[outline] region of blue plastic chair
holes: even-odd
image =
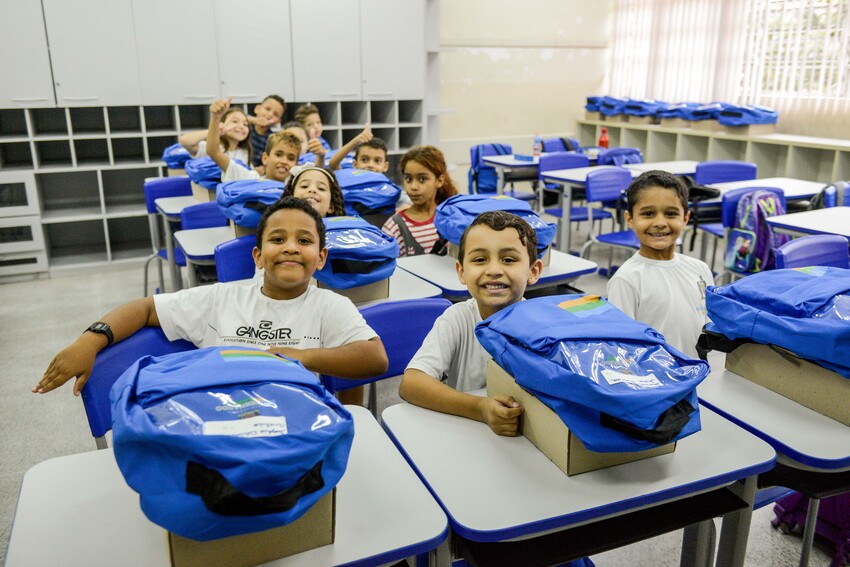
[[[811,235],[794,239],[784,244],[777,249],[776,268],[797,268],[811,266],[829,266],[846,269],[850,268],[850,249],[848,249],[848,241],[845,237],[838,235]]]
[[[255,264],[252,253],[257,238],[253,235],[246,235],[217,245],[214,251],[214,255],[218,282],[226,282],[253,278],[255,271]]]
[[[216,202],[213,201],[209,202],[204,202],[184,208],[181,212],[181,225],[183,230],[227,226],[229,221],[224,215]]]
[[[618,147],[600,151],[597,157],[597,165],[606,165],[621,166],[627,164],[636,164],[644,161],[642,152],[638,148],[630,147]]]
[[[360,310],[367,323],[379,336],[384,346],[389,359],[388,371],[378,376],[360,380],[346,379],[325,375],[321,376],[323,384],[332,393],[359,386],[370,384],[369,395],[369,407],[377,419],[377,390],[374,383],[390,377],[402,375],[410,360],[419,348],[436,320],[452,303],[446,299],[440,298],[429,298],[387,302],[365,307]]]
[[[154,260],[158,261],[159,282],[161,291],[165,289],[164,275],[162,267],[164,262],[167,263],[167,250],[161,246],[158,216],[158,211],[155,204],[156,199],[169,197],[188,196],[192,194],[190,182],[188,177],[167,177],[148,180],[144,184],[145,202],[148,215],[150,232],[153,252],[146,260],[144,265],[143,296],[148,296],[148,276],[150,263]],[[182,253],[175,250],[175,264],[179,266],[185,266],[185,258]],[[165,234],[167,238],[171,237],[170,227],[166,227]]]
[[[736,181],[756,180],[757,172],[757,167],[755,163],[731,160],[714,160],[699,163],[695,168],[694,181],[700,185]]]
[[[470,157],[472,165],[469,176],[469,194],[492,193],[497,191],[495,168],[481,162],[477,172],[474,172],[475,161],[486,156],[504,155],[513,154],[512,146],[508,144],[482,144],[470,147]],[[537,193],[515,191],[514,181],[527,181],[527,177],[523,175],[506,173],[504,181],[506,185],[510,185],[510,189],[504,188],[503,194],[525,201],[537,201]],[[505,153],[498,152],[495,147],[501,148]],[[491,180],[481,184],[481,179]]]
[[[182,340],[170,342],[159,327],[144,327],[133,335],[100,351],[96,357],[93,369],[81,393],[82,399],[91,431],[99,450],[109,447],[104,436],[112,428],[111,409],[109,394],[113,385],[123,372],[140,358],[147,355],[156,356],[190,350],[196,348],[192,343]]]
[[[735,189],[726,192],[722,194],[721,212],[722,224],[724,228],[723,238],[728,242],[729,233],[735,224],[738,204],[743,196],[754,191],[761,190],[773,192],[777,195],[784,209],[786,202],[783,189],[772,187],[762,187],[754,186]],[[721,277],[721,281],[724,281],[727,275],[730,281],[749,274],[726,268]]]
[[[543,140],[543,144],[542,151],[546,153],[557,152],[577,152],[581,146],[577,139],[563,137],[565,138],[549,138]]]
[[[632,181],[631,172],[623,168],[608,168],[588,173],[586,180],[586,198],[589,216],[590,215],[593,202],[603,204],[619,201]],[[640,247],[639,241],[633,230],[621,230],[596,236],[591,232],[590,237],[581,250],[581,257],[587,258],[593,244],[601,244],[609,247],[609,259],[607,275],[610,279],[614,247],[637,251]]]

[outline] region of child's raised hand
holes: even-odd
[[[356,139],[358,144],[362,144],[368,142],[374,137],[371,130],[369,123],[366,123],[364,129],[361,133],[357,135]]]
[[[326,151],[322,145],[316,134],[316,130],[311,130],[310,135],[310,139],[307,145],[307,151],[312,153],[317,156],[324,156],[326,153]]]
[[[479,409],[482,419],[496,434],[506,436],[516,436],[518,432],[519,419],[522,414],[523,409],[512,396],[499,395],[498,396],[482,398],[479,404]]]
[[[227,100],[218,99],[210,105],[210,111],[211,117],[221,118],[224,114],[229,108],[232,102],[232,96],[225,99]]]

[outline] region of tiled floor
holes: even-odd
[[[5,375],[0,382],[0,423],[3,439],[0,449],[0,564],[4,558],[20,482],[27,469],[45,459],[94,449],[81,403],[67,387],[46,396],[37,396],[30,393],[30,388],[37,382],[53,355],[79,335],[86,326],[114,307],[141,295],[141,265],[133,265],[92,273],[79,273],[39,280],[0,284],[0,353]],[[753,518],[746,566],[796,566],[800,540],[798,536],[786,536],[771,528],[769,522],[772,515],[769,507],[756,512]],[[599,567],[630,565],[639,566],[678,565],[681,532],[673,533],[593,557]],[[398,402],[396,378],[379,384],[379,409]],[[604,294],[606,279],[595,275],[581,278],[574,284],[584,292]],[[811,566],[828,565],[827,555],[816,549]],[[599,263],[607,263],[607,256],[597,251]],[[574,236],[581,241],[583,233]]]

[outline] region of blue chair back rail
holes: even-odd
[[[589,216],[592,212],[592,203],[617,203],[622,197],[623,193],[631,183],[632,179],[631,171],[618,167],[616,168],[606,168],[589,172],[586,178],[586,198]],[[582,247],[580,255],[584,258],[588,257],[590,249],[594,243],[609,246],[609,258],[607,272],[602,269],[598,273],[612,277],[613,248],[636,250],[641,246],[633,230],[621,230],[594,236],[591,231],[590,237]]]
[[[579,141],[576,138],[560,137],[558,138],[548,138],[543,140],[543,146],[542,151],[546,153],[557,152],[577,152],[580,147]]]
[[[184,208],[181,212],[181,225],[184,230],[203,228],[219,227],[228,225],[228,221],[215,201],[201,203]]]
[[[81,392],[81,396],[91,431],[98,449],[106,448],[105,434],[112,428],[112,418],[109,394],[112,386],[119,376],[138,359],[147,355],[157,356],[196,348],[193,344],[183,340],[169,341],[159,327],[145,327],[126,339],[104,349],[97,355],[92,372]]]
[[[217,245],[214,254],[218,282],[227,282],[252,278],[255,272],[255,264],[252,253],[256,240],[255,235],[246,235]]]
[[[699,163],[695,168],[694,179],[695,183],[701,185],[726,182],[752,180],[756,179],[757,173],[757,167],[755,163],[731,160],[714,160]]]
[[[144,184],[144,188],[146,209],[149,214],[157,214],[157,209],[155,204],[155,200],[161,198],[184,196],[191,196],[192,192],[189,178],[184,176],[167,177],[148,180]]]
[[[789,241],[777,249],[776,268],[797,268],[811,266],[829,266],[847,269],[850,268],[850,252],[848,240],[844,237],[839,235],[809,235]]]

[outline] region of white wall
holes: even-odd
[[[583,117],[586,96],[606,93],[605,79],[613,19],[613,1],[551,0],[443,0],[440,5],[441,49],[440,88],[441,106],[455,110],[440,117],[440,146],[449,161],[459,165],[454,174],[457,179],[465,176],[469,161],[469,146],[483,142],[511,143],[517,152],[530,152],[534,133],[557,136],[574,132],[576,119]]]

